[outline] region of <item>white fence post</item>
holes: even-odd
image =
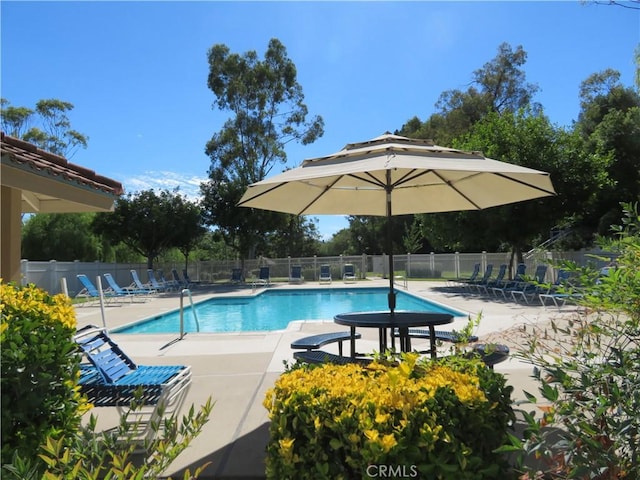
[[[47,287],[48,285],[47,291],[53,294],[58,293],[57,276],[57,264],[56,260],[50,260],[48,266],[47,273],[46,271],[47,279]]]
[[[454,278],[460,278],[461,274],[460,273],[460,261],[459,252],[455,252],[454,255]]]
[[[20,285],[23,286],[27,285],[29,282],[29,261],[22,258],[21,263],[21,268]]]

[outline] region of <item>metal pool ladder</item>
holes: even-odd
[[[181,290],[180,301],[180,340],[185,336],[184,327],[184,295],[187,294],[189,298],[191,308],[196,324],[196,331],[198,332],[200,331],[199,322],[197,315],[196,309],[193,301],[190,289],[186,288]]]
[[[186,334],[184,331],[184,298],[185,294],[188,295],[192,312],[196,323],[196,331],[199,332],[200,328],[196,310],[192,297],[190,289],[181,289],[180,300],[180,309],[179,313],[180,325],[180,333],[179,337],[173,340],[159,349],[161,350],[183,339]]]

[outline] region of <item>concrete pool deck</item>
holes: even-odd
[[[152,334],[138,335],[110,334],[127,354],[140,364],[186,364],[192,367],[193,381],[181,411],[185,411],[193,404],[197,410],[210,396],[215,403],[209,420],[202,432],[171,466],[165,475],[178,478],[186,467],[192,471],[207,462],[212,462],[198,477],[204,479],[264,479],[264,458],[268,435],[269,421],[266,410],[262,405],[265,393],[284,370],[284,362],[294,361],[290,344],[293,340],[312,334],[346,329],[330,321],[293,321],[285,331],[211,334],[207,333],[188,334],[181,340],[173,342],[178,335]],[[409,281],[406,288],[409,293],[467,312],[474,318],[482,312],[480,324],[475,332],[482,342],[488,338],[515,347],[513,340],[506,332],[518,326],[543,323],[576,310],[569,306],[559,309],[552,307],[543,308],[539,303],[529,306],[476,295],[453,293],[447,290],[444,282]],[[179,293],[160,294],[145,302],[124,303],[104,308],[107,328],[110,329],[174,310],[179,307]],[[514,387],[513,400],[525,400],[523,390],[537,394],[537,385],[530,377],[533,367],[513,358],[494,367],[506,375],[508,383]],[[255,293],[250,284],[242,286],[223,285],[212,288],[196,288],[191,291],[195,302],[221,295],[245,295]],[[276,284],[268,288],[327,288],[349,286],[350,288],[388,286],[388,280],[378,279],[345,285],[340,280],[328,286],[309,281],[300,285]],[[76,307],[79,328],[89,324],[103,325],[100,305]],[[376,329],[359,329],[363,339],[358,340],[358,351],[377,350],[378,338]],[[97,408],[92,411],[100,418],[101,425],[108,425],[117,418],[114,408]],[[465,318],[446,326],[452,329],[460,329],[467,323]],[[337,353],[337,344],[332,344],[324,349]],[[414,346],[419,348],[421,343],[414,341]]]

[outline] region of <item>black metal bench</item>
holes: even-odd
[[[501,344],[478,344],[473,347],[472,352],[469,352],[469,357],[474,358],[480,358],[486,365],[492,369],[497,364],[507,360],[510,352],[508,346]]]
[[[341,355],[337,355],[320,350],[305,350],[307,351],[294,352],[294,359],[311,364],[331,363],[339,365],[344,365],[356,363],[357,364],[366,365],[372,362],[372,359],[360,357],[346,357]]]
[[[332,343],[339,343],[338,349],[341,357],[343,354],[342,342],[346,341],[350,341],[352,337],[350,331],[342,331],[340,332],[334,332],[318,334],[298,339],[291,343],[291,348],[311,351],[320,349],[323,346]],[[361,338],[361,334],[355,333],[354,338],[357,339]]]
[[[435,336],[436,340],[444,341],[453,343],[472,342],[478,341],[478,337],[473,335],[466,337],[460,333],[451,331],[443,331],[435,330]],[[430,331],[427,329],[409,329],[408,332],[409,336],[413,338],[419,338],[430,339]],[[393,333],[394,337],[399,337],[399,333],[396,328]]]

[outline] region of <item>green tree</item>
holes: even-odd
[[[411,227],[413,220],[413,215],[400,215],[389,218],[369,216],[349,216],[349,229],[351,237],[351,243],[355,249],[354,254],[375,254],[390,253],[389,241],[388,236],[391,231],[391,249],[396,253],[401,252],[405,252],[404,239]]]
[[[56,260],[61,261],[96,261],[104,258],[107,247],[101,243],[101,239],[91,231],[91,226],[95,213],[41,213],[29,217],[23,226],[21,248],[23,258],[38,261]]]
[[[526,64],[527,54],[521,46],[516,47],[515,52],[507,42],[499,45],[496,57],[473,72],[471,86],[465,91],[456,89],[443,92],[436,103],[437,112],[423,123],[416,117],[408,120],[398,134],[419,138],[433,139],[438,144],[446,146],[451,144],[453,139],[467,133],[472,126],[490,112],[514,112],[521,108],[527,107],[537,110],[538,106],[532,103],[534,96],[538,89],[537,85],[526,83],[526,75],[522,67]]]
[[[538,113],[542,108],[533,102],[533,98],[538,89],[536,85],[527,83],[524,67],[528,55],[520,45],[514,49],[506,42],[498,46],[497,56],[473,72],[470,86],[465,90],[454,89],[443,92],[436,103],[436,112],[423,122],[417,117],[410,118],[397,133],[416,138],[432,139],[438,145],[453,146],[457,139],[467,135],[476,124],[490,114],[497,116],[518,111],[523,108],[527,108],[534,113]],[[467,214],[447,213],[449,214],[422,215],[419,221],[422,226],[422,233],[434,251],[449,251],[484,248],[492,250],[500,248],[502,242],[483,227],[486,223],[481,217]],[[470,247],[462,231],[474,231],[474,238]],[[485,145],[479,145],[475,149],[486,151]]]
[[[262,252],[263,256],[272,257],[285,257],[289,256],[296,257],[318,255],[320,246],[320,238],[316,224],[311,220],[307,220],[304,216],[286,215],[287,223],[286,228],[279,229],[278,232],[271,232],[266,239],[265,250]]]
[[[621,215],[620,201],[634,202],[640,200],[640,95],[632,87],[624,87],[620,82],[620,73],[614,70],[608,69],[589,76],[580,86],[581,111],[575,128],[583,137],[587,151],[594,155],[608,155],[611,160],[607,168],[611,182],[600,194],[590,216],[585,219],[585,223],[593,230],[602,235],[607,235],[611,227]]]
[[[44,150],[70,159],[79,147],[86,148],[89,139],[85,135],[71,128],[71,123],[66,113],[75,107],[71,103],[55,99],[44,99],[37,102],[34,110],[24,107],[12,107],[9,101],[3,98],[1,102],[1,122],[3,131],[8,134],[32,143]],[[37,126],[30,126],[32,122],[37,122]]]
[[[239,253],[242,259],[253,256],[256,250],[264,249],[264,239],[268,233],[287,229],[289,224],[286,216],[280,213],[235,207],[248,185],[264,179],[276,164],[284,164],[286,160],[285,145],[292,141],[308,144],[313,142],[323,134],[323,119],[317,115],[307,122],[308,112],[301,86],[297,81],[297,72],[294,64],[288,57],[284,44],[272,38],[262,61],[254,50],[241,55],[232,53],[226,45],[216,44],[208,52],[209,71],[208,85],[216,97],[214,104],[218,109],[230,111],[233,115],[206,145],[206,153],[211,159],[208,182],[201,184],[205,220],[208,225],[215,226],[227,244]]]
[[[188,268],[189,255],[195,250],[203,238],[207,230],[203,224],[202,211],[199,205],[195,203],[187,201],[181,201],[176,199],[174,202],[175,209],[174,228],[181,233],[176,237],[175,245],[184,256],[185,264],[185,268]]]
[[[197,215],[183,219],[178,217],[187,211],[191,212],[195,210],[187,199],[174,191],[162,190],[158,194],[153,190],[146,190],[120,198],[116,201],[114,212],[102,212],[97,214],[92,226],[95,232],[102,235],[115,244],[121,242],[125,244],[133,250],[146,258],[148,268],[153,268],[153,262],[161,253],[173,247],[180,247],[186,250],[184,245],[189,245],[193,238],[199,238],[203,232],[196,226],[201,224],[201,217]]]
[[[319,247],[319,256],[351,255],[359,253],[353,245],[349,228],[344,228],[337,232],[329,239],[322,242]]]
[[[487,250],[510,249],[515,259],[522,261],[522,252],[541,240],[541,232],[549,232],[555,225],[565,223],[588,208],[598,190],[606,183],[606,158],[586,154],[582,148],[582,142],[578,136],[563,129],[554,127],[545,116],[522,110],[516,113],[504,112],[500,114],[493,112],[474,125],[469,133],[453,145],[466,150],[484,150],[485,155],[494,159],[525,166],[550,173],[557,195],[493,208],[482,211],[462,212],[449,214],[423,215],[424,234],[438,247],[452,247],[462,250],[483,248]],[[435,231],[440,237],[432,236]]]
[[[424,239],[420,222],[420,218],[416,216],[407,231],[403,238],[403,242],[404,252],[411,253],[416,253],[420,251],[423,247]]]

